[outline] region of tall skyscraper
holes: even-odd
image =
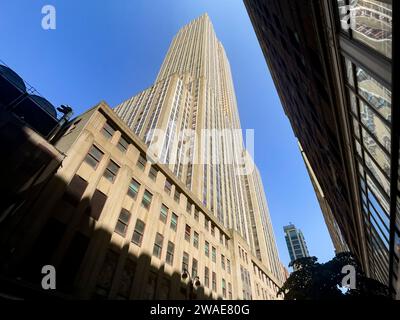
[[[283,229],[285,233],[285,238],[287,245],[291,262],[295,261],[297,259],[310,256],[308,250],[303,234],[301,230],[296,228],[294,224],[290,224],[288,225],[283,227]]]
[[[208,15],[204,14],[182,28],[174,38],[158,74],[156,81],[152,86],[120,104],[116,108],[116,112],[147,145],[155,144],[154,130],[159,130],[162,134],[158,139],[158,158],[191,190],[225,227],[235,229],[248,243],[259,259],[268,264],[275,274],[279,274],[278,255],[263,188],[257,168],[247,175],[238,175],[239,167],[245,156],[241,134],[231,130],[241,128],[229,62],[222,44],[217,38]],[[183,134],[192,129],[193,136]],[[210,136],[204,135],[205,129],[209,132]]]
[[[334,1],[326,0],[317,1],[305,0],[294,1],[286,0],[244,0],[245,4],[273,78],[283,106],[298,140],[312,180],[315,186],[330,234],[337,250],[349,249],[358,259],[367,275],[389,286],[392,294],[400,298],[399,264],[400,252],[400,232],[399,189],[398,184],[400,111],[394,107],[398,98],[398,82],[393,71],[397,69],[396,46],[391,46],[396,29],[392,27],[393,17],[400,15],[399,1],[383,0]]]
[[[221,44],[217,39],[208,16],[204,15],[181,29],[173,41],[154,85],[119,105],[113,111],[104,101],[71,121],[55,139],[56,154],[63,160],[52,176],[43,181],[38,177],[40,188],[36,188],[25,201],[8,209],[5,220],[0,222],[0,272],[3,277],[20,280],[21,285],[40,291],[42,265],[52,264],[57,269],[57,290],[65,295],[87,299],[195,299],[282,299],[276,295],[287,276],[279,258],[260,174],[243,149],[242,134],[232,134],[233,129],[240,129],[240,125],[229,64]],[[204,138],[203,129],[225,131],[218,137]],[[195,134],[178,135],[186,129],[192,129]],[[212,161],[222,157],[224,162]]]

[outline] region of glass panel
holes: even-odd
[[[164,222],[166,222],[167,217],[168,213],[168,208],[163,204],[162,203],[160,214],[160,220]]]
[[[385,212],[380,211],[380,212],[376,209],[375,208],[371,203],[370,206],[370,214],[374,216],[376,221],[379,225],[381,228],[383,232],[387,232],[387,234],[384,234],[388,237],[386,238],[389,239],[389,233],[390,221],[386,214],[383,213]]]
[[[382,173],[376,165],[369,156],[365,153],[364,152],[365,161],[366,165],[370,170],[383,189],[384,189],[387,195],[391,194],[390,193],[390,184],[388,180]]]
[[[381,205],[381,206],[387,213],[390,212],[390,208],[389,204],[386,199],[383,195],[375,185],[375,184],[367,174],[367,183],[369,188],[368,197],[376,209],[379,210],[378,206]],[[371,193],[372,190],[372,195]]]
[[[106,122],[104,125],[103,129],[102,127],[102,132],[105,138],[110,139],[113,135],[115,131],[115,130],[111,125]]]
[[[361,189],[364,190],[365,193],[366,191],[365,192],[366,188],[365,182],[363,178],[361,178],[360,181]]]
[[[140,187],[140,185],[136,180],[132,179],[128,189],[128,195],[131,197],[135,199]]]
[[[93,145],[90,150],[89,152],[92,157],[97,160],[100,161],[103,155],[103,152],[99,150],[96,146]]]
[[[357,66],[357,75],[358,89],[358,93],[366,99],[376,111],[382,115],[386,120],[391,121],[391,91],[386,88],[373,78],[365,71],[361,68]]]
[[[359,172],[361,176],[364,176],[364,169],[362,165],[360,164],[362,163],[358,163]],[[365,184],[362,183],[361,185],[363,186]]]
[[[353,124],[353,128],[355,136],[359,139],[361,139],[360,137],[360,133],[359,126],[360,128],[358,121],[353,117],[352,116]],[[358,146],[357,147],[358,149]]]
[[[123,137],[121,137],[118,143],[118,148],[123,152],[125,152],[127,149],[129,144],[127,140]]]
[[[372,246],[374,251],[380,256],[380,260],[384,263],[382,264],[388,264],[389,258],[388,250],[385,247],[383,243],[383,242],[378,235],[375,230],[375,228],[371,228],[371,232],[372,238],[371,236],[372,242]]]
[[[394,241],[395,245],[394,251],[397,257],[400,258],[400,234],[397,233],[397,230],[395,233],[395,237]]]
[[[123,236],[125,236],[127,228],[127,225],[121,222],[122,221],[117,221],[117,223],[115,229],[116,232]]]
[[[397,196],[396,205],[396,223],[395,221],[396,227],[399,231],[400,229],[400,198],[398,197]]]
[[[120,220],[124,223],[127,224],[129,223],[130,217],[131,216],[130,212],[125,209],[123,209],[120,214],[119,219]]]
[[[350,98],[351,109],[354,115],[358,117],[357,104],[356,97],[354,93],[350,90],[349,92]]]
[[[349,17],[348,6],[346,6],[345,2],[347,1],[343,0],[337,0],[338,10],[341,27],[341,29],[347,33],[348,33],[349,28],[350,26],[348,22],[349,22]]]
[[[356,150],[361,159],[362,159],[362,151],[361,146],[356,139],[355,141],[354,139],[356,146]]]
[[[385,154],[381,148],[364,128],[362,128],[363,142],[365,147],[369,152],[384,171],[389,177],[390,175],[390,159],[389,157],[386,153]]]
[[[110,160],[109,164],[107,168],[110,171],[115,175],[118,173],[119,167],[116,163],[111,160]]]
[[[385,229],[379,228],[382,226],[378,224],[378,223],[375,218],[371,216],[370,222],[371,220],[372,225],[375,230],[377,234],[380,238],[387,249],[389,250],[389,244],[388,240],[389,234]]]
[[[390,145],[391,141],[390,134],[390,130],[383,122],[375,113],[372,108],[367,105],[360,100],[360,111],[361,121],[385,148],[390,152]]]
[[[363,201],[364,210],[367,214],[368,210],[366,207],[367,200],[366,196],[364,192],[361,192],[361,196]]]
[[[374,49],[389,58],[392,58],[392,5],[382,1],[372,0],[351,0],[350,5],[350,24],[352,31],[353,37],[363,43]]]
[[[144,194],[144,199],[148,202],[150,202],[152,197],[152,195],[146,190]]]

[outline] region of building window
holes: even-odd
[[[186,210],[189,215],[191,214],[191,209],[192,205],[190,201],[188,199],[187,204]]]
[[[126,300],[129,299],[129,298],[133,284],[134,278],[136,271],[137,264],[130,259],[128,258],[125,263],[124,266],[121,276],[119,277],[118,290],[118,294],[117,298]]]
[[[115,133],[115,129],[108,123],[106,122],[103,127],[101,131],[103,135],[106,139],[111,139],[114,133]]]
[[[204,227],[207,232],[209,229],[209,219],[205,217],[204,218]]]
[[[157,170],[154,166],[151,166],[149,172],[149,177],[154,181],[156,181],[158,171]]]
[[[222,289],[223,297],[226,298],[226,283],[225,279],[222,279]]]
[[[115,161],[110,160],[108,165],[103,175],[105,178],[111,182],[114,182],[115,178],[118,173],[120,167],[114,162]]]
[[[219,234],[220,240],[220,242],[223,246],[224,242],[224,235],[223,235],[221,230],[220,230]]]
[[[121,136],[117,145],[117,147],[120,151],[124,153],[126,152],[129,145],[129,142],[122,136]]]
[[[101,214],[107,199],[107,196],[102,192],[97,189],[96,189],[92,197],[90,206],[88,207],[87,211],[90,216],[96,220],[99,220]]]
[[[159,219],[164,223],[166,223],[168,212],[168,207],[167,207],[163,204],[162,204],[160,212],[160,216]]]
[[[141,154],[140,154],[136,164],[138,168],[141,168],[139,169],[144,170],[147,162],[146,158]]]
[[[205,267],[204,280],[204,286],[208,288],[209,286],[209,268],[207,267]]]
[[[194,216],[195,220],[198,221],[199,221],[199,210],[196,208],[195,207]]]
[[[177,230],[178,216],[174,213],[172,213],[171,218],[170,228],[175,231]]]
[[[215,236],[215,226],[212,222],[211,224],[211,235],[214,236]]]
[[[199,234],[195,231],[194,230],[193,242],[193,246],[196,248],[198,248],[199,244]]]
[[[145,190],[142,201],[143,208],[144,206],[147,210],[150,207],[152,199],[152,195],[149,191]]]
[[[347,15],[348,6],[339,6],[339,12],[341,12],[341,24],[343,29],[347,30],[352,26],[352,37],[387,57],[392,59],[392,6],[391,1],[381,0],[372,0],[368,1],[354,1],[350,7],[351,13]],[[348,25],[348,19],[350,20]]]
[[[125,236],[129,223],[131,215],[131,213],[127,210],[123,208],[122,208],[115,228],[115,232],[119,233],[120,235]]]
[[[212,272],[212,290],[216,292],[217,290],[217,286],[216,283],[217,285],[216,274],[215,272]]]
[[[180,192],[177,190],[175,190],[174,197],[175,202],[179,203],[180,199]]]
[[[206,257],[209,257],[209,242],[205,241],[205,245],[204,250],[205,248],[205,253]]]
[[[168,179],[166,179],[164,187],[165,192],[169,194],[169,195],[171,194],[172,184]]]
[[[75,174],[68,186],[63,196],[63,198],[74,206],[76,206],[79,204],[84,192],[85,192],[86,188],[87,188],[88,182],[78,175]]]
[[[161,256],[163,241],[163,237],[160,233],[156,233],[155,241],[153,249],[153,255],[158,258],[162,257]]]
[[[95,292],[95,296],[102,299],[107,298],[111,289],[112,284],[119,257],[114,251],[108,250],[105,257],[101,268],[97,277]]]
[[[155,293],[157,282],[157,275],[155,272],[151,271],[150,270],[149,276],[147,280],[147,284],[144,293],[144,298],[147,300],[151,300],[155,299]]]
[[[166,259],[166,263],[172,266],[173,265],[174,253],[174,243],[173,243],[170,241],[168,241],[167,252]]]
[[[169,279],[165,278],[162,278],[160,283],[160,287],[158,299],[161,300],[168,300],[170,295],[170,288],[171,284]]]
[[[216,248],[214,247],[212,247],[212,260],[215,264],[216,260]]]
[[[189,242],[190,242],[191,232],[191,228],[190,226],[186,224],[185,229],[185,240]]]
[[[85,162],[90,165],[93,169],[96,169],[104,154],[101,150],[96,147],[97,146],[92,145],[88,153],[85,158]]]
[[[198,262],[194,257],[192,260],[192,270],[191,275],[193,279],[197,276],[198,272]]]
[[[142,243],[144,232],[145,227],[145,223],[142,220],[138,219],[137,219],[134,231],[132,238],[132,242],[140,247]]]
[[[221,254],[221,266],[224,271],[225,269],[225,256]]]
[[[229,275],[231,272],[231,264],[229,259],[226,260],[227,264],[227,271]]]
[[[132,178],[130,184],[128,188],[128,192],[127,193],[132,199],[136,199],[137,195],[139,191],[140,185],[136,180]]]
[[[189,254],[187,252],[183,252],[182,265],[182,271],[188,271],[189,269]]]

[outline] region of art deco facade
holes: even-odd
[[[390,287],[393,296],[398,295],[399,257],[400,234],[398,201],[399,119],[398,108],[394,108],[397,96],[392,94],[398,86],[393,70],[397,62],[396,47],[392,45],[393,36],[396,32],[393,16],[399,16],[398,1],[383,0],[293,1],[258,0],[254,1],[244,0],[245,4],[273,78],[283,106],[314,176],[313,180],[320,186],[324,200],[321,206],[336,248],[340,247],[339,241],[358,257],[366,273]]]
[[[244,157],[241,133],[237,134],[231,130],[241,128],[229,63],[222,45],[216,36],[210,18],[205,14],[182,28],[173,40],[155,82],[152,86],[117,106],[115,111],[147,145],[159,144],[157,155],[161,162],[166,163],[171,171],[198,197],[207,208],[215,214],[217,220],[226,227],[234,229],[245,239],[256,256],[268,266],[277,277],[280,273],[279,259],[262,183],[257,169],[247,175],[239,175],[239,165],[250,159]],[[163,134],[156,143],[153,131],[159,129]],[[191,130],[196,136],[179,135],[186,130]],[[203,134],[206,130],[216,133],[209,138]]]
[[[279,259],[261,179],[257,169],[246,175],[239,175],[237,162],[229,165],[185,160],[212,157],[216,152],[226,156],[231,148],[243,145],[241,138],[232,142],[229,138],[205,140],[205,148],[199,139],[174,139],[174,134],[188,127],[198,132],[205,128],[240,128],[229,65],[222,47],[215,35],[208,16],[204,15],[183,28],[174,39],[154,85],[113,109],[103,102],[71,121],[56,139],[55,147],[63,159],[55,175],[40,186],[39,192],[16,208],[0,226],[1,274],[22,286],[28,283],[30,287],[40,289],[41,267],[45,264],[54,265],[57,271],[57,292],[63,297],[107,299],[182,299],[190,298],[235,299],[277,299],[276,293],[287,276]],[[187,279],[182,278],[182,271],[188,271],[192,278],[199,277],[200,285],[191,290]],[[162,129],[165,134],[160,141],[161,149],[153,150],[157,136],[151,129]],[[156,156],[162,160],[157,163],[151,162]]]

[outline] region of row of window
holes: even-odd
[[[108,250],[101,269],[99,273],[94,294],[94,298],[107,298],[110,292],[118,262],[119,255],[112,250]],[[118,299],[129,299],[133,284],[137,266],[135,262],[127,258],[123,268],[123,273],[119,280],[117,293]],[[148,277],[146,286],[144,290],[144,298],[149,299],[154,299],[156,295],[157,278],[157,274],[151,271]],[[170,280],[164,277],[161,277],[160,282],[158,296],[161,299],[168,299],[170,290]],[[232,288],[232,284],[221,277],[221,289],[223,297],[231,300],[233,299]],[[210,288],[210,271],[208,267],[204,267],[204,287]],[[217,276],[215,272],[211,272],[211,287],[212,291],[217,292]],[[182,262],[182,270],[188,270],[189,266],[189,255],[184,251]],[[198,276],[198,262],[194,257],[192,260],[192,278]],[[167,255],[167,261],[172,258],[168,255]],[[169,241],[169,245],[173,246],[173,244]],[[155,245],[155,251],[158,252],[158,250]]]
[[[253,267],[254,273],[259,279],[271,288],[276,292],[277,292],[278,288],[272,280],[260,269],[257,265],[253,263]]]
[[[370,261],[371,273],[382,282],[387,283],[389,275],[390,205],[390,182],[391,168],[390,164],[391,146],[391,118],[392,114],[391,97],[391,91],[385,87],[364,69],[354,64],[348,59],[344,57],[350,107],[349,113],[354,135],[355,158],[358,164],[359,180],[364,218],[366,235]]]
[[[187,203],[186,210],[189,215],[191,215],[192,211],[192,207],[194,206],[194,217],[196,221],[199,221],[200,217],[200,211],[188,198]],[[203,214],[204,218],[204,227],[206,231],[210,231],[211,235],[215,237],[215,231],[216,227],[214,223],[208,218]],[[221,230],[219,230],[219,239],[221,244],[226,246],[228,249],[228,241],[225,236]],[[172,183],[167,179],[166,178],[164,189],[170,196],[172,188]],[[178,204],[179,202],[181,193],[176,187],[174,195],[174,199]]]
[[[104,154],[101,150],[94,145],[92,145],[85,159],[85,162],[95,169],[96,169]],[[115,178],[118,173],[120,167],[112,160],[110,159],[104,173],[104,177],[111,182],[114,182]],[[194,219],[199,222],[200,210],[188,199],[186,209],[190,215],[194,205]],[[102,130],[104,137],[111,138],[115,131],[115,130],[107,121]],[[135,199],[137,193],[139,184],[133,179],[128,191],[128,195]],[[211,230],[211,235],[215,237],[215,231],[216,225],[204,216],[204,224],[206,231]],[[141,170],[144,170],[146,165],[147,161],[144,155],[140,154],[136,164]],[[149,172],[149,176],[154,182],[156,179],[158,171],[155,166],[151,166]],[[146,191],[146,199],[141,203],[147,208],[149,207],[151,200],[151,196],[150,192]],[[163,189],[169,194],[171,194],[172,184],[167,178]],[[228,248],[228,241],[220,230],[219,234],[220,236],[220,243]],[[174,197],[175,202],[179,203],[181,193],[176,187]],[[211,222],[211,227],[208,226]]]
[[[228,298],[232,300],[232,286],[230,282],[228,282],[226,287],[226,281],[223,277],[221,280],[221,285],[223,297],[226,298],[228,293]],[[188,252],[183,252],[182,263],[182,271],[189,271],[189,262],[190,258]],[[210,288],[210,269],[205,265],[204,272],[204,287]],[[198,277],[198,262],[196,258],[192,258],[192,267],[191,274],[192,278]],[[212,291],[217,292],[217,275],[213,270],[211,274],[212,278],[211,287]]]
[[[94,145],[92,145],[85,159],[92,167],[96,168],[101,159],[104,154]],[[119,168],[111,159],[103,175],[110,181],[113,182],[118,172]],[[141,184],[132,178],[127,193],[131,198],[136,199]],[[152,194],[147,190],[145,190],[142,200],[142,206],[148,209],[150,207],[152,199]],[[168,212],[168,208],[163,204],[160,211],[160,220],[166,223]],[[172,213],[171,222],[171,229],[176,230],[177,226],[178,216],[174,213]],[[185,235],[185,239],[190,241],[191,233],[191,227],[186,224]],[[193,243],[195,247],[198,247],[198,242],[199,234],[194,231],[194,238]],[[220,240],[221,244],[225,244],[227,247],[227,241],[222,233],[220,231]],[[145,162],[144,157],[140,156],[137,163],[144,168]],[[205,230],[209,229],[210,220],[205,217]],[[215,236],[215,225],[211,222],[211,235]],[[175,194],[175,201],[179,200],[180,193],[176,189]],[[199,211],[195,208],[195,219],[197,220],[199,216]],[[170,184],[166,182],[166,187],[169,188]],[[191,210],[192,204],[188,201]],[[155,180],[156,174],[153,174]],[[187,206],[188,212],[189,210],[189,206]]]
[[[200,211],[189,199],[187,200],[186,211],[190,216],[192,212],[192,208],[194,205],[194,217],[197,222],[200,218]],[[208,218],[204,216],[204,226],[207,231],[211,230],[211,235],[215,237],[215,228],[216,228],[215,224],[211,222]],[[166,179],[164,187],[165,192],[169,195],[171,194],[173,185],[168,178]],[[143,171],[147,161],[143,155],[140,155],[137,164]],[[152,166],[149,172],[149,176],[152,180],[156,180],[157,172],[156,167]],[[219,233],[220,237],[220,243],[228,248],[228,242],[221,230]],[[179,204],[181,192],[176,187],[173,198],[175,202]],[[209,228],[209,223],[211,225]]]
[[[125,236],[130,221],[131,213],[127,210],[123,208],[116,223],[115,232],[123,236]],[[144,233],[145,224],[141,219],[137,219],[132,239],[133,243],[141,247],[141,245]],[[154,246],[153,255],[160,259],[163,245],[163,237],[161,234],[157,233]],[[231,262],[221,253],[221,265],[222,269],[227,271],[230,275],[231,271]],[[172,265],[174,250],[174,246],[172,242],[169,242],[167,249],[167,263]],[[176,231],[178,222],[178,216],[172,213],[170,227],[172,230]],[[165,205],[162,205],[160,212],[160,219],[166,222],[168,209]],[[186,225],[185,230],[185,240],[189,242],[191,241],[191,230],[190,226]],[[199,234],[194,231],[193,236],[193,246],[198,249],[199,246]],[[217,251],[215,247],[211,245],[211,254],[212,262],[216,263]],[[205,245],[204,250],[206,257],[210,257],[210,245],[208,241],[205,241]]]
[[[127,209],[122,209],[115,227],[115,232],[123,236],[127,235],[126,234],[130,219],[131,214]],[[101,150],[93,144],[84,160],[95,169],[98,165],[104,154]],[[145,228],[145,224],[142,220],[138,219],[137,220],[132,238],[132,242],[137,245],[141,246]],[[114,161],[110,160],[109,164],[106,169],[104,175],[109,181],[113,182],[118,172],[119,167]],[[136,200],[140,187],[140,183],[132,178],[128,188],[127,195]],[[156,257],[160,258],[162,249],[163,237],[160,233],[156,235],[153,253]],[[150,207],[152,199],[152,194],[146,189],[142,199],[142,206],[146,208]],[[173,264],[174,244],[169,241],[167,251],[167,255],[166,260],[168,264]],[[222,268],[230,273],[231,269],[230,260],[221,255],[221,264]],[[160,220],[166,224],[168,214],[168,208],[163,204],[160,211]],[[172,230],[176,231],[178,222],[178,216],[172,212],[170,226]],[[212,222],[209,228],[210,220],[204,216],[206,230],[211,229],[211,234],[215,237],[215,226]],[[185,231],[185,239],[190,242],[191,240],[191,227],[186,224]],[[193,233],[193,244],[197,249],[199,245],[199,235],[195,230]],[[136,164],[143,169],[146,164],[146,160],[141,154]],[[216,248],[212,246],[212,261],[216,264]],[[220,231],[220,242],[227,246],[228,242]],[[206,240],[205,247],[205,254],[209,258],[209,244]],[[175,201],[179,203],[180,193],[177,189],[174,196]],[[194,214],[195,219],[199,220],[199,210],[195,207]],[[150,170],[149,176],[156,178],[157,171]],[[168,192],[172,186],[167,179],[165,187]],[[190,213],[193,204],[188,200],[187,211]]]

